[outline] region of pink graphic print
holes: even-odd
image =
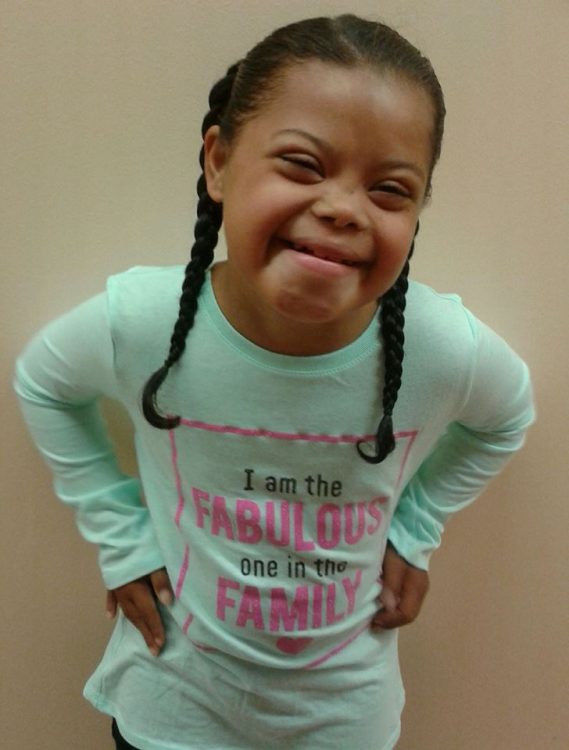
[[[289,433],[263,429],[241,428],[229,425],[218,425],[196,420],[181,419],[180,426],[191,429],[250,438],[269,438],[274,440],[332,444],[354,444],[361,441],[368,442],[374,440],[374,435],[365,436]],[[179,459],[175,431],[171,430],[169,434],[173,475],[178,499],[174,515],[175,523],[178,529],[185,505],[185,500],[179,466]],[[279,636],[275,644],[277,649],[282,653],[293,656],[303,652],[312,642],[314,638],[304,637]],[[256,509],[256,504],[242,499],[239,514],[241,533],[245,535],[244,541],[252,542],[255,533],[253,520]],[[395,439],[407,441],[401,460],[394,490],[399,489],[407,461],[417,434],[417,430],[399,432],[394,435]],[[367,624],[328,652],[304,666],[304,670],[316,668],[350,644],[368,628]],[[175,594],[178,600],[188,575],[190,562],[190,546],[185,544],[183,557],[176,581]],[[244,617],[254,620],[256,616],[254,598],[244,592],[243,599],[247,604],[247,613]],[[187,636],[193,620],[193,613],[187,613],[182,630]],[[190,639],[197,648],[204,651],[215,651],[216,649]],[[223,518],[218,508],[216,522],[223,525]],[[353,536],[352,544],[357,540],[351,525],[349,534]],[[335,617],[328,602],[328,618]],[[388,498],[376,498],[371,502],[383,502]],[[355,606],[355,590],[352,595],[351,607]],[[235,585],[233,581],[225,581],[230,588]],[[220,615],[220,603],[218,590],[218,618]],[[298,523],[298,516],[294,516],[295,528]],[[322,597],[322,593],[315,592],[315,596]],[[288,510],[288,502],[282,505]],[[361,570],[358,577],[361,581]],[[194,488],[193,492],[201,492]]]
[[[186,544],[184,551],[183,561],[179,572],[177,581],[175,589],[175,595],[176,599],[179,599],[185,580],[188,571],[189,565],[190,550],[189,545]]]
[[[309,637],[304,637],[296,638],[283,636],[278,639],[276,643],[277,648],[284,653],[291,655],[295,655],[300,653],[312,643],[313,639]]]

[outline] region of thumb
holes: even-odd
[[[379,597],[379,600],[382,606],[386,611],[391,613],[396,611],[397,607],[399,603],[399,598],[384,582],[382,590]]]
[[[397,620],[398,615],[397,611],[401,600],[401,593],[405,576],[406,564],[396,551],[392,545],[388,544],[385,553],[382,566],[382,572],[381,579],[382,589],[378,598],[378,602],[379,608],[373,619],[373,625],[382,627],[391,622]]]
[[[399,555],[393,546],[389,544],[386,550],[383,562],[381,581],[383,585],[383,590],[380,599],[387,609],[393,609],[398,605],[408,565],[403,558]],[[394,598],[396,602],[393,604]]]
[[[150,574],[149,578],[153,589],[156,596],[161,603],[166,606],[170,606],[174,600],[174,594],[166,570],[162,568]]]
[[[106,615],[109,619],[113,619],[116,615],[117,609],[117,602],[116,597],[113,591],[107,590],[106,597]]]

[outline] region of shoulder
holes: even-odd
[[[501,415],[506,419],[505,407],[517,398],[522,419],[529,423],[532,418],[532,405],[531,384],[527,365],[512,349],[505,340],[464,306],[459,296],[454,294],[441,294],[423,284],[412,282],[409,287],[405,331],[405,361],[423,382],[436,383],[441,393],[446,393],[460,405],[462,415],[473,423],[483,410],[495,419]]]
[[[423,283],[410,279],[407,297],[407,305],[406,318],[414,317],[424,321],[426,315],[434,321],[438,319],[442,321],[450,315],[454,319],[464,317],[465,308],[460,295],[453,293],[442,293]]]
[[[407,305],[405,315],[406,323],[405,328],[406,338],[412,337],[417,345],[422,341],[431,348],[451,349],[457,354],[465,354],[472,349],[476,342],[476,331],[475,318],[464,305],[458,294],[440,293],[427,285],[414,281],[410,281],[407,296]]]
[[[414,281],[409,284],[405,317],[406,321],[405,330],[406,338],[413,337],[415,345],[422,341],[427,345],[432,355],[438,351],[450,353],[454,353],[454,359],[462,356],[470,360],[482,347],[487,347],[489,343],[510,350],[508,344],[490,327],[476,316],[464,305],[460,296],[456,294],[438,292],[427,285]]]
[[[446,403],[450,409],[457,409],[463,401],[468,390],[476,360],[477,341],[472,322],[473,318],[457,294],[442,294],[424,284],[410,280],[405,313],[405,354],[404,369],[409,387],[414,386],[420,393],[428,393],[437,404]]]
[[[148,326],[155,328],[167,323],[171,324],[175,321],[184,275],[184,268],[180,266],[168,267],[134,267],[124,272],[111,276],[107,281],[107,297],[109,316],[112,328],[120,331],[124,326],[144,329]]]
[[[158,366],[162,360],[172,329],[177,318],[179,302],[184,275],[184,266],[172,266],[168,267],[135,267],[121,273],[109,277],[107,281],[107,311],[118,369],[126,366],[130,367],[133,362],[141,361],[146,368]]]
[[[112,276],[107,279],[107,293],[111,301],[120,301],[127,300],[137,304],[140,300],[150,302],[164,300],[164,295],[170,297],[179,294],[184,274],[184,266],[155,267],[151,266],[137,266]]]

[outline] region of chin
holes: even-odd
[[[279,314],[288,319],[295,322],[309,324],[330,323],[342,317],[346,312],[337,305],[328,303],[322,300],[301,298],[285,293],[280,295],[275,302],[274,307]]]

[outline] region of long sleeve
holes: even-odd
[[[24,418],[35,442],[53,474],[55,492],[63,502],[73,507],[80,532],[88,541],[98,545],[100,566],[105,584],[110,590],[163,566],[163,560],[155,539],[148,511],[141,501],[141,489],[138,479],[126,476],[120,470],[99,409],[100,396],[118,399],[118,389],[114,368],[114,352],[107,311],[106,295],[101,294],[50,324],[31,341],[16,363],[14,386],[19,398]]]
[[[409,563],[426,570],[430,555],[440,544],[444,525],[450,516],[470,504],[502,469],[511,456],[522,447],[526,430],[534,420],[534,412],[531,385],[527,366],[498,335],[467,312],[474,343],[474,354],[468,392],[455,418],[404,489],[391,524],[389,538],[397,550]]]

